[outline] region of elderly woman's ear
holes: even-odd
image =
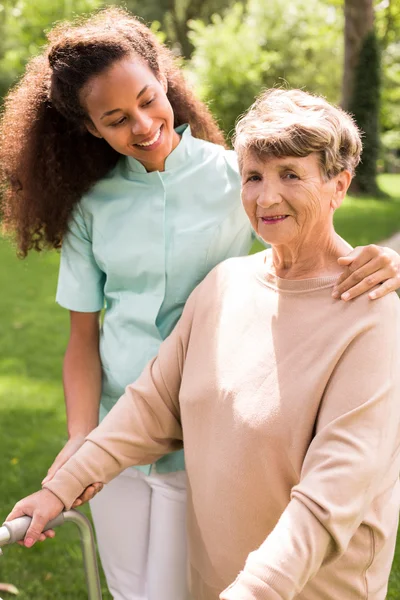
[[[348,189],[350,185],[352,178],[351,174],[348,170],[344,170],[338,174],[332,181],[334,184],[334,189],[331,201],[331,206],[333,210],[335,210],[340,207],[346,195]]]

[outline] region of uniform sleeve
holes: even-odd
[[[249,253],[254,239],[254,234],[249,221],[241,203],[241,181],[238,169],[236,154],[232,151],[225,151],[224,155],[225,165],[225,176],[227,180],[226,192],[224,196],[224,215],[219,226],[217,228],[208,250],[207,259],[207,266],[208,272],[224,260],[232,257],[245,256]]]
[[[304,460],[299,484],[292,489],[291,500],[274,529],[260,548],[250,554],[243,570],[234,583],[220,595],[223,600],[283,599],[290,600],[295,597],[322,566],[338,558],[345,552],[350,541],[363,520],[374,498],[384,489],[394,485],[398,478],[399,467],[400,379],[399,374],[400,346],[399,303],[394,294],[385,304],[371,309],[375,312],[368,324],[355,338],[339,360],[323,396],[316,425],[316,432]]]
[[[169,337],[161,344],[157,357],[151,360],[137,381],[127,387],[125,392],[99,426],[89,435],[81,448],[56,474],[44,487],[56,494],[68,509],[87,486],[96,481],[106,483],[129,466],[153,463],[167,453],[181,449],[183,445],[183,437],[180,416],[179,393],[187,346],[189,342],[192,317],[197,289],[190,296],[179,322]]]
[[[247,256],[252,246],[253,241],[252,231],[248,219],[240,205],[235,210],[231,211],[218,227],[209,247],[207,258],[207,266],[208,272],[224,260],[232,257]]]
[[[98,266],[93,254],[92,240],[90,236],[83,216],[79,206],[77,206],[69,223],[68,231],[63,239],[56,300],[64,308],[80,312],[96,312],[102,309],[104,304],[104,294],[105,274]]]

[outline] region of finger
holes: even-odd
[[[55,461],[53,464],[48,470],[47,474],[43,480],[42,479],[41,485],[43,485],[49,481],[53,478],[58,469],[58,468]]]
[[[373,245],[367,246],[360,246],[355,248],[347,255],[339,258],[337,262],[342,266],[346,266],[353,265],[354,262],[356,262],[354,269],[358,268],[376,256],[376,251],[378,247]]]
[[[84,491],[79,498],[79,501],[80,499],[82,504],[83,503],[87,502],[93,498],[102,488],[102,484],[94,484],[90,486],[84,490]]]
[[[340,298],[340,292],[337,290],[340,286],[351,274],[350,270],[346,267],[343,272],[337,280],[333,288],[332,293],[332,297],[338,299]]]
[[[25,547],[32,547],[40,537],[45,526],[47,521],[41,514],[36,511],[33,515],[32,521],[28,529],[24,540],[25,544]]]
[[[350,255],[346,255],[348,256],[340,257],[337,260],[338,264],[342,266],[346,266],[350,265],[353,261],[355,259]]]
[[[362,283],[363,285],[357,288],[357,293],[355,295],[358,295],[370,289],[385,279],[385,274],[383,270],[379,268],[379,259],[375,258],[360,268],[353,272],[343,281],[335,286],[334,290],[341,296],[346,292]],[[344,299],[348,299],[355,296],[352,294],[347,298],[341,298]]]
[[[376,299],[381,298],[387,294],[396,290],[400,283],[400,278],[394,277],[396,278],[386,279],[386,273],[385,269],[381,269],[381,270],[373,272],[373,274],[368,276],[360,283],[354,286],[340,296],[342,300],[347,301],[356,297],[372,289],[372,290],[369,294],[369,298],[373,300]]]
[[[377,266],[376,270],[381,269],[385,269],[386,273],[382,281],[396,276],[399,262],[399,255],[392,249],[371,244],[371,245],[364,247],[358,247],[348,255],[339,259],[338,263],[342,265],[348,265],[351,271],[355,271],[362,267],[372,260],[376,261]]]
[[[384,296],[389,293],[397,290],[400,284],[400,277],[396,277],[388,280],[383,283],[377,288],[371,292],[370,291],[369,298],[372,300],[378,299]]]
[[[23,509],[19,508],[19,504],[17,503],[12,510],[8,515],[5,520],[5,522],[13,520],[22,516],[26,516],[26,512]]]
[[[358,288],[357,293],[343,299],[348,299],[371,289],[377,285],[386,282],[387,280],[391,281],[389,287],[384,287],[383,295],[387,294],[390,291],[394,291],[400,283],[400,277],[397,273],[397,268],[393,269],[391,264],[381,267],[381,259],[377,257],[353,273],[339,285],[333,289],[342,296],[346,292],[359,283],[364,283],[364,285]]]
[[[96,494],[102,490],[104,486],[104,484],[100,482],[97,482],[93,484],[92,485],[94,489]]]
[[[50,529],[44,532],[45,537],[50,539],[54,538],[56,534],[54,530]]]
[[[46,540],[46,539],[50,539],[54,537],[55,533],[54,530],[47,530],[40,535],[39,540],[40,541],[42,542]]]
[[[66,461],[60,460],[58,456],[48,470],[47,474],[41,483],[43,485],[52,479],[56,473]]]

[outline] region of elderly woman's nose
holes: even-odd
[[[257,203],[260,207],[267,208],[282,201],[282,198],[278,189],[275,185],[267,182],[264,182],[261,190],[257,200]]]

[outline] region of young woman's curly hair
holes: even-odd
[[[65,22],[58,25],[48,34],[49,42],[41,55],[31,60],[22,79],[6,97],[0,128],[0,177],[3,224],[7,229],[15,232],[20,255],[25,256],[31,249],[60,248],[73,207],[83,195],[116,164],[120,155],[103,140],[91,135],[85,127],[88,117],[79,101],[79,92],[87,82],[117,61],[133,53],[145,60],[156,76],[165,75],[168,83],[167,95],[174,112],[175,126],[189,122],[193,136],[223,145],[224,138],[207,107],[197,99],[186,83],[171,51],[159,42],[151,30],[124,10],[113,7],[72,23]]]

